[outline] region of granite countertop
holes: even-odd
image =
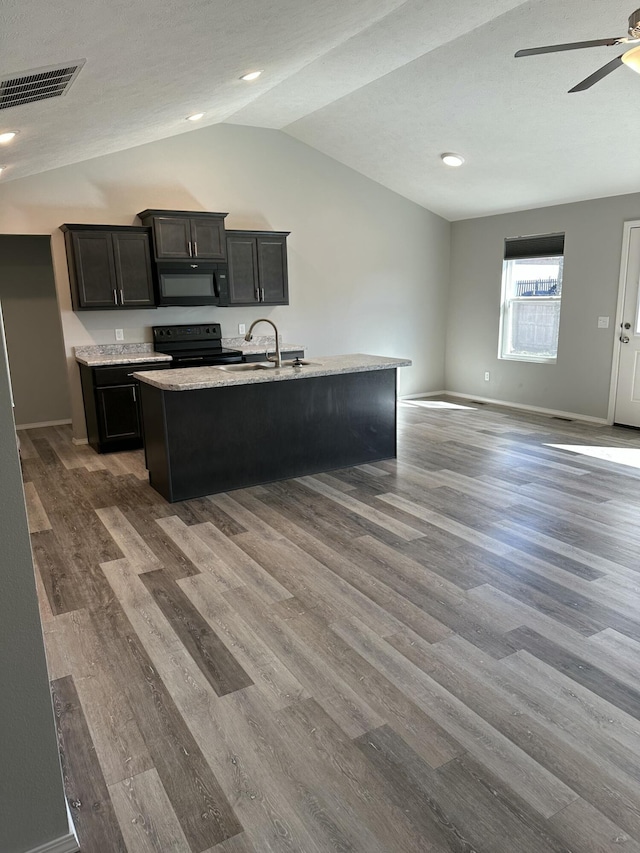
[[[74,347],[74,353],[76,361],[87,366],[104,366],[125,364],[132,364],[144,362],[163,362],[172,361],[171,356],[155,352],[151,343],[132,343],[128,344],[109,344]]]
[[[240,350],[246,354],[254,354],[273,353],[275,350],[275,344],[274,335],[253,335],[252,339],[249,343],[245,340],[244,336],[224,338],[222,340],[222,345],[227,348]],[[279,335],[281,352],[305,351],[305,345],[283,343]]]
[[[74,348],[74,354],[77,362],[90,367],[133,364],[144,362],[166,362],[172,360],[171,355],[155,352],[152,343],[122,343],[120,344],[110,344],[79,346]],[[223,338],[221,342],[224,348],[241,350],[245,354],[263,354],[274,352],[274,336],[255,336],[251,342],[245,342],[244,337],[230,338]],[[297,344],[287,344],[280,342],[282,353],[304,351],[305,347]]]
[[[223,370],[216,366],[179,369],[168,371],[140,371],[134,373],[134,377],[146,383],[165,391],[183,391],[232,386],[318,377],[339,374],[398,368],[413,364],[410,360],[363,354],[348,354],[350,355],[328,356],[310,359],[310,364],[295,368],[290,366],[233,372]]]

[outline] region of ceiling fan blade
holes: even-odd
[[[612,38],[580,42],[546,46],[520,50],[516,52],[515,57],[519,57],[571,50],[600,46],[612,46],[620,42],[621,37],[616,38]]]
[[[571,93],[585,90],[589,88],[622,65],[622,58],[623,54],[606,64],[568,91]]]

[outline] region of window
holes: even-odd
[[[498,358],[547,363],[556,363],[557,356],[563,271],[564,234],[535,237],[506,239],[503,267],[499,351]]]

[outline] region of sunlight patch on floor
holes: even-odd
[[[594,446],[566,445],[562,444],[547,444],[547,446],[572,452],[636,468],[640,468],[640,448],[626,448],[616,447]]]
[[[471,410],[476,411],[475,407],[463,405],[445,401],[433,400],[402,400],[399,405],[403,406],[420,408],[443,409],[458,409]]]

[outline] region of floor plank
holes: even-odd
[[[167,620],[218,696],[225,695],[253,684],[249,676],[192,604],[182,590],[161,571],[157,570],[139,575],[141,579],[162,611]]]
[[[640,470],[570,451],[584,445],[638,448],[638,433],[481,405],[429,400],[399,403],[398,459],[171,504],[148,486],[142,451],[103,455],[72,445],[70,426],[22,431],[22,460],[38,591],[66,786],[83,853],[259,853],[514,853],[640,853],[640,533]]]
[[[78,836],[82,839],[83,853],[101,853],[106,849],[119,853],[128,853],[101,770],[96,758],[94,749],[81,705],[71,676],[52,681],[52,693],[66,797]]]

